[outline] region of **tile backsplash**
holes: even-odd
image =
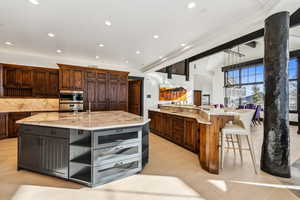
[[[21,112],[40,111],[58,111],[59,109],[59,99],[55,99],[37,98],[0,98],[0,112]]]

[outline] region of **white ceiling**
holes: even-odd
[[[260,38],[254,41],[258,42],[257,43],[256,48],[252,48],[246,45],[240,45],[239,48],[239,52],[245,56],[240,58],[236,57],[234,58],[228,54],[223,52],[220,52],[210,56],[198,60],[191,63],[191,67],[196,65],[196,69],[198,69],[193,71],[194,74],[204,74],[211,73],[216,70],[221,70],[222,67],[234,64],[265,57],[264,56],[264,38]],[[289,50],[291,51],[300,49],[300,26],[298,26],[290,29],[289,45]],[[238,47],[234,47],[232,50],[237,52],[238,51]]]
[[[33,5],[27,0],[1,0],[0,7],[0,49],[24,52],[35,53],[50,56],[57,56],[56,50],[60,48],[63,52],[60,56],[77,59],[89,60],[93,63],[102,62],[114,65],[127,65],[133,68],[139,69],[158,60],[160,56],[167,56],[182,51],[181,43],[192,45],[211,34],[216,34],[216,30],[220,30],[217,35],[232,34],[225,32],[227,26],[241,23],[251,25],[255,16],[257,26],[263,26],[263,20],[270,11],[285,2],[290,3],[295,1],[295,9],[300,5],[298,0],[205,0],[97,0],[38,0],[40,5]],[[196,7],[192,9],[187,9],[187,4],[192,1],[196,2]],[[15,46],[9,47],[3,43],[11,41]],[[104,24],[107,19],[113,24],[109,27]],[[55,33],[55,37],[51,38],[46,35],[50,32]],[[159,39],[154,39],[152,35],[159,35]],[[100,43],[105,45],[101,48],[96,45]],[[142,54],[136,55],[138,49]],[[99,56],[99,60],[95,60],[95,56]]]

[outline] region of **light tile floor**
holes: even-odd
[[[101,186],[92,189],[68,181],[23,170],[19,171],[16,170],[17,139],[6,139],[0,141],[0,200],[12,199],[17,200],[41,199],[45,200],[50,199],[60,199],[64,200],[69,199],[75,200],[80,199],[122,200],[127,199],[151,200],[162,199],[183,200],[187,199],[192,200],[209,200],[228,199],[257,200],[298,199],[295,194],[300,190],[300,186],[295,185],[298,179],[297,173],[293,169],[293,179],[282,179],[272,176],[260,171],[258,175],[255,174],[252,165],[249,152],[244,152],[244,162],[242,166],[238,154],[235,158],[233,151],[229,150],[225,155],[225,163],[224,168],[219,175],[213,175],[206,172],[200,167],[197,155],[190,152],[158,136],[150,134],[150,161],[141,174],[130,177]],[[294,162],[300,157],[300,135],[297,135],[297,127],[291,127],[291,161]],[[257,163],[259,166],[260,153],[263,135],[263,128],[253,128],[253,137],[256,151]]]

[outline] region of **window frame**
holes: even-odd
[[[256,75],[257,75],[256,71],[256,67],[261,66],[263,67],[263,77],[264,75],[264,64],[260,62],[257,62],[253,64],[241,65],[237,67],[231,69],[227,69],[223,71],[224,73],[224,88],[229,87],[237,87],[242,88],[243,86],[250,85],[254,85],[263,84],[264,86],[264,81],[261,82],[261,81],[256,82]],[[242,69],[248,68],[248,69],[254,67],[255,67],[255,80],[254,82],[246,83],[242,83]],[[237,69],[239,72],[239,83],[230,85],[228,85],[228,72],[232,71],[236,71]],[[298,84],[298,80],[299,78],[298,76],[299,72],[298,72],[300,64],[300,57],[292,57],[291,59],[290,57],[289,63],[291,60],[295,60],[297,61],[296,72],[296,78],[292,78],[290,79],[288,74],[288,82],[296,81],[297,83]],[[297,110],[289,110],[290,113],[298,113],[298,104],[296,109]],[[242,102],[242,98],[239,98],[239,104],[240,106]],[[299,92],[297,90],[297,96]],[[248,73],[248,78],[249,76],[249,71]],[[297,84],[297,89],[298,87],[299,86]],[[296,103],[297,105],[298,103],[298,102]],[[224,94],[226,95],[226,93]],[[224,97],[226,98],[226,96]],[[248,79],[249,81],[249,78]]]

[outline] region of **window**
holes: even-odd
[[[232,70],[234,71],[229,71],[227,75],[227,83],[230,85],[234,85],[239,84],[240,80],[239,81],[240,77],[239,74],[239,70]]]
[[[298,110],[297,109],[297,81],[295,80],[293,81],[289,81],[289,110],[294,111]]]
[[[259,82],[263,82],[264,76],[264,70],[262,65],[258,65],[260,66],[256,66],[244,68],[241,69],[241,84],[254,83]]]
[[[297,64],[297,59],[291,59],[289,62],[289,66],[288,71],[289,79],[297,79],[297,68],[298,62]]]
[[[242,88],[245,90],[244,95],[239,98],[226,96],[226,100],[231,102],[227,102],[236,106],[248,104],[258,104],[264,106],[264,98],[265,94],[264,87],[264,68],[263,64],[258,64],[256,65],[248,66],[244,66],[233,70],[225,71],[225,87],[233,87]],[[288,68],[289,88],[289,111],[297,111],[297,72],[299,59],[294,58],[290,59]]]

